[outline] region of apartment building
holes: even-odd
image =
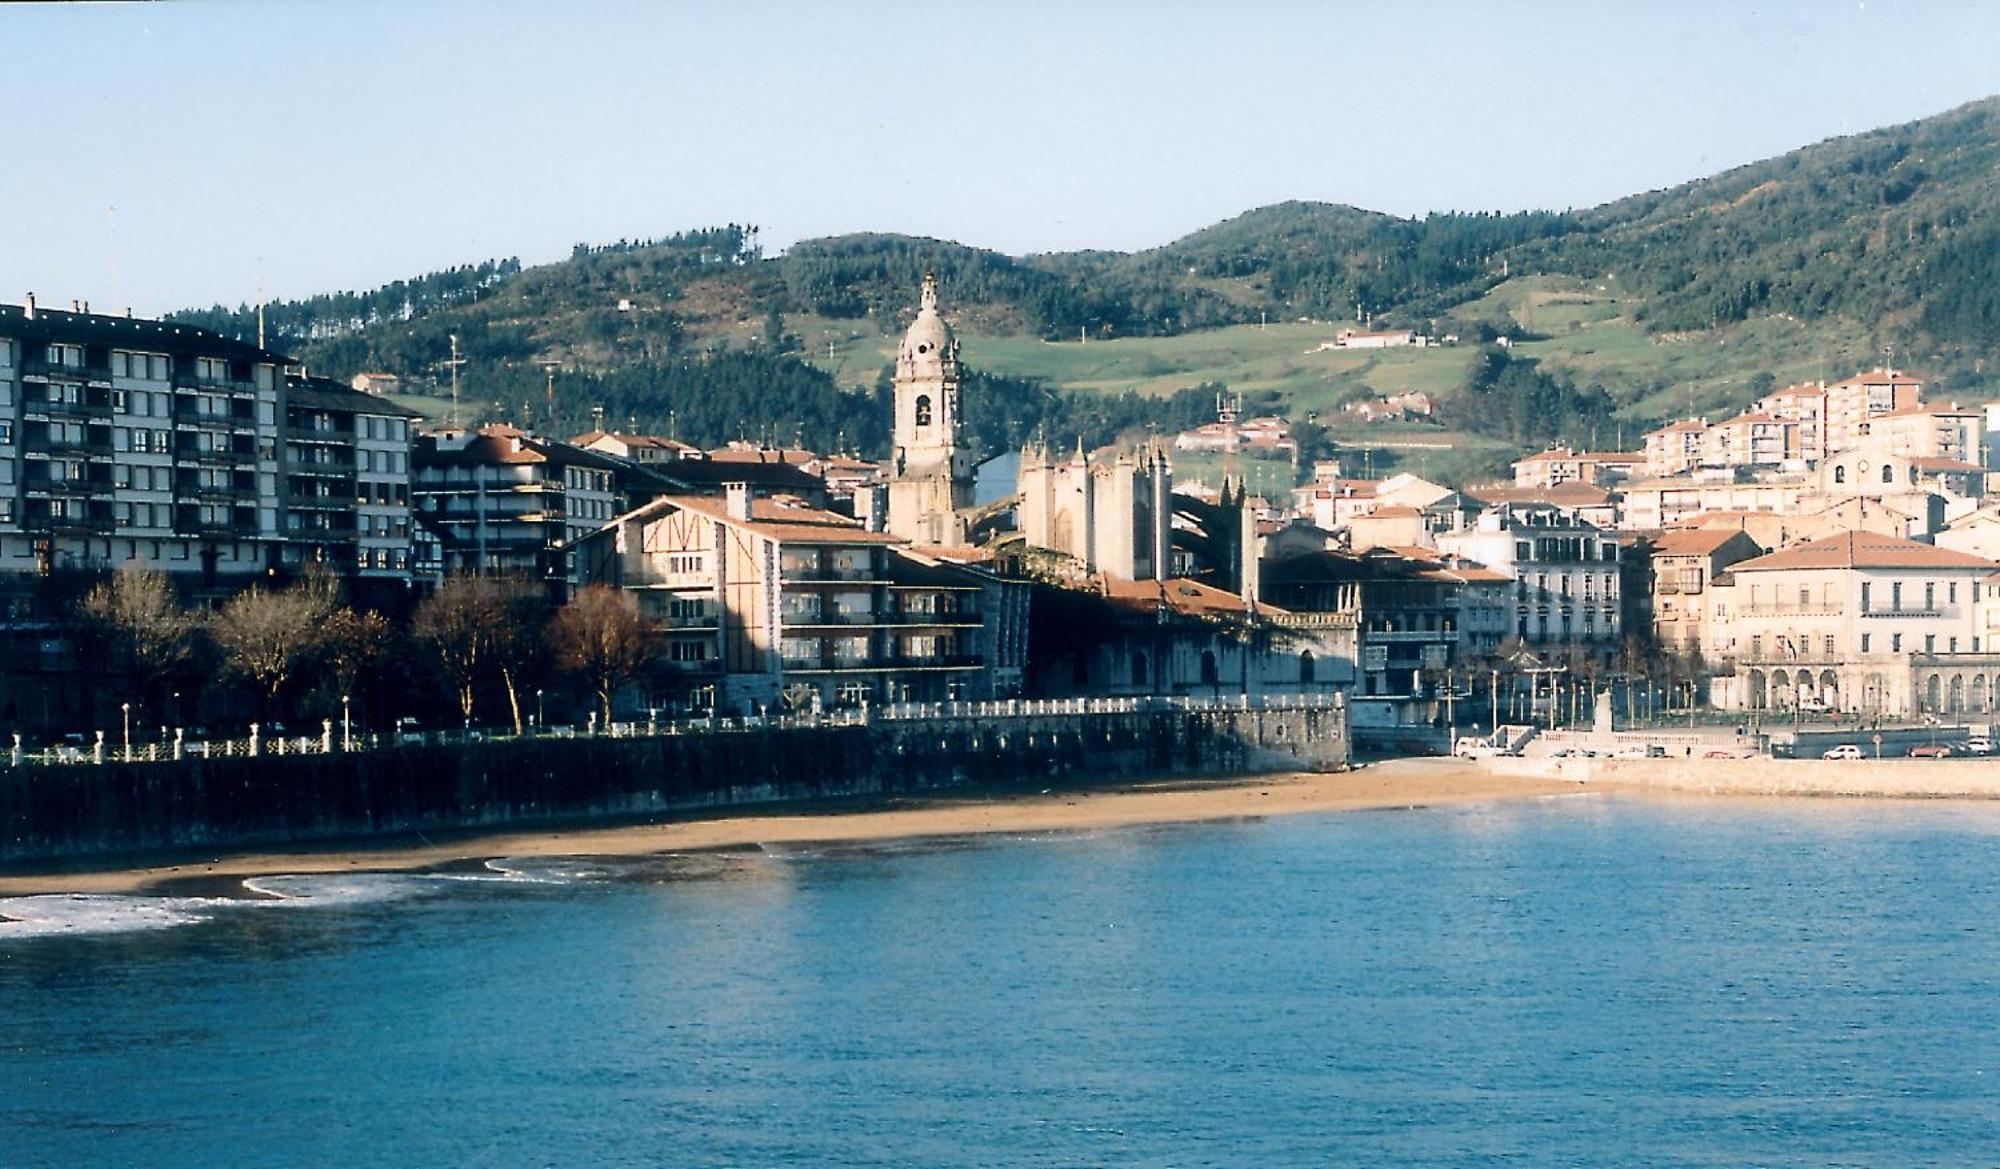
[[[1763,549],[1740,528],[1687,528],[1665,532],[1651,542],[1651,611],[1655,637],[1660,647],[1686,655],[1701,647],[1702,620],[1707,610],[1705,597],[1712,582],[1732,565],[1762,555]]]
[[[279,564],[284,521],[278,488],[282,357],[193,327],[126,317],[38,308],[31,299],[22,306],[0,306],[0,573],[43,574],[58,570],[103,570],[137,562],[212,583],[254,575]]]
[[[1575,647],[1608,658],[1618,645],[1622,629],[1619,536],[1579,518],[1574,510],[1549,504],[1505,503],[1486,511],[1465,531],[1438,535],[1436,543],[1439,550],[1485,566],[1512,579],[1515,586],[1514,636],[1537,651]]]
[[[1516,487],[1551,488],[1570,483],[1603,486],[1621,481],[1645,466],[1648,460],[1644,454],[1625,452],[1580,452],[1566,446],[1558,445],[1516,461],[1512,466]]]
[[[292,378],[287,380],[284,401],[285,562],[291,566],[314,560],[343,574],[366,578],[408,579],[412,569],[411,464],[412,428],[421,415],[386,398],[325,378]]]
[[[1026,654],[1026,588],[972,566],[908,554],[906,540],[807,505],[753,497],[746,484],[732,484],[722,496],[664,496],[616,518],[577,546],[579,580],[606,583],[631,591],[662,638],[667,679],[661,684],[672,704],[737,712],[863,705],[888,701],[982,699],[1017,693]]]
[[[451,428],[419,436],[411,457],[415,510],[438,536],[444,572],[522,573],[560,584],[576,584],[569,550],[626,509],[628,487],[643,487],[651,480],[638,481],[633,464],[606,454],[539,437],[513,427],[494,425],[474,430]]]
[[[1824,455],[1830,456],[1851,449],[1868,436],[1867,422],[1877,417],[1916,409],[1922,401],[1922,382],[1888,368],[1863,373],[1826,386],[1824,402]]]
[[[1711,701],[1726,709],[1750,711],[1820,706],[1870,715],[1906,716],[1925,712],[1973,709],[1975,677],[1979,710],[1992,701],[1991,676],[2000,671],[2000,659],[1981,624],[1999,562],[1890,535],[1853,530],[1737,563],[1711,582],[1700,643],[1705,661],[1725,671],[1711,682]]]

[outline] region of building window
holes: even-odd
[[[1901,633],[1892,634],[1891,653],[1901,653],[1903,636]]]
[[[1936,651],[1936,636],[1933,634],[1926,634],[1924,638],[1924,653],[1933,655]]]
[[[915,425],[920,427],[932,425],[932,404],[929,395],[919,395],[915,402]]]
[[[1859,647],[1861,654],[1866,654],[1870,651],[1871,635],[1867,633],[1860,634]]]
[[[1894,480],[1893,467],[1889,464],[1884,464],[1881,470],[1881,482],[1884,484],[1893,484]]]
[[[1834,469],[1834,482],[1837,484],[1845,484],[1847,480],[1846,470],[1846,466],[1836,466]]]
[[[1836,640],[1835,635],[1828,634],[1823,637],[1823,650],[1824,656],[1830,659],[1836,655]]]

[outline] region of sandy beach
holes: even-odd
[[[405,840],[393,846],[241,853],[154,867],[0,876],[0,896],[61,892],[120,893],[146,891],[167,883],[273,874],[410,870],[475,858],[560,855],[640,855],[771,843],[848,842],[914,837],[1081,830],[1305,813],[1483,802],[1579,792],[1580,784],[1568,779],[1499,776],[1458,760],[1413,758],[1386,761],[1343,773],[1271,775],[1231,781],[1170,781],[1102,789],[1026,793],[941,794],[936,797],[799,813],[791,810],[616,827],[453,836],[447,841]]]

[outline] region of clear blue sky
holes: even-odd
[[[259,280],[274,299],[363,286],[487,256],[558,259],[570,246],[733,221],[759,224],[769,249],[817,235],[872,229],[938,236],[1011,252],[1152,246],[1258,205],[1294,198],[1343,202],[1390,212],[1583,206],[1693,178],[1828,137],[1913,119],[2000,91],[2000,6],[1986,2],[1414,4],[948,3],[243,3],[0,7],[10,109],[0,236],[0,297],[159,310],[253,299]]]

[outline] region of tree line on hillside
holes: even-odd
[[[1621,200],[1578,215],[1580,231],[1520,249],[1515,258],[1521,268],[1597,278],[1614,273],[1627,288],[1642,294],[1641,317],[1657,330],[1700,330],[1777,312],[1811,320],[1833,316],[1902,332],[1905,345],[1917,340],[1908,319],[1946,346],[1990,346],[2000,339],[1990,276],[2000,227],[2000,103],[1992,99],[1922,121],[1834,140],[1674,188]]]
[[[1615,403],[1601,385],[1578,388],[1569,379],[1543,370],[1535,359],[1516,356],[1499,346],[1482,347],[1464,383],[1443,401],[1440,408],[1449,424],[1464,431],[1503,439],[1521,448],[1538,448],[1552,442],[1566,440],[1581,446],[1590,433],[1615,423]]]
[[[139,725],[338,718],[349,712],[366,725],[385,730],[400,716],[507,724],[519,733],[530,719],[526,698],[549,688],[575,687],[607,722],[617,689],[643,677],[656,662],[654,641],[630,594],[605,586],[586,586],[560,607],[549,604],[544,587],[525,578],[450,575],[401,622],[347,604],[336,578],[311,570],[282,588],[255,584],[209,610],[186,606],[169,577],[152,569],[127,567],[85,592],[72,614],[76,630],[113,682],[107,694],[137,708]]]
[[[315,342],[355,333],[372,327],[407,322],[445,307],[471,303],[492,287],[523,272],[518,256],[467,264],[390,283],[369,291],[328,293],[297,300],[270,301],[263,306],[263,325],[268,347],[279,352],[299,352]],[[193,325],[241,340],[254,341],[258,334],[258,308],[244,303],[232,309],[219,304],[206,309],[193,309],[167,314],[166,320]]]

